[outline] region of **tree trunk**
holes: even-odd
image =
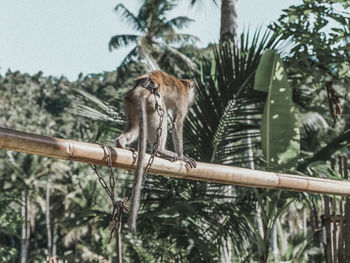
[[[46,225],[47,231],[47,241],[48,253],[48,257],[51,258],[52,256],[52,234],[51,230],[50,213],[50,195],[51,181],[51,177],[49,176],[47,183],[46,193],[45,206]]]
[[[262,214],[261,207],[260,207],[258,202],[256,202],[256,212],[257,214],[256,219],[257,227],[260,237],[261,237],[263,241],[265,236],[264,231],[264,227],[262,218]],[[258,258],[262,258],[263,256],[263,248],[261,247],[261,243],[257,241],[258,254]]]
[[[221,9],[221,20],[220,37],[220,41],[221,45],[224,41],[229,40],[233,40],[236,44],[237,40],[237,14],[238,0],[222,0]]]
[[[53,238],[52,253],[52,257],[55,258],[57,257],[57,249],[58,233],[58,226],[57,222],[54,222],[53,225]]]
[[[279,261],[278,262],[279,251],[277,239],[277,224],[275,223],[272,230],[272,249],[274,257],[274,262],[278,263]]]
[[[223,243],[227,242],[221,249],[220,262],[223,263],[231,263],[232,261],[232,243],[230,239],[226,240],[223,239]],[[225,186],[226,188],[230,187],[232,190],[232,186]]]
[[[27,258],[29,242],[29,231],[28,220],[27,201],[27,197],[25,192],[23,192],[22,195],[22,200],[21,215],[24,221],[22,224],[21,237],[21,246],[20,261],[21,263],[25,263],[27,262]]]

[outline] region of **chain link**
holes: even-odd
[[[90,164],[90,165],[92,169],[95,173],[96,174],[101,185],[104,189],[108,195],[111,199],[114,204],[114,198],[112,193],[103,177],[101,176],[97,169],[97,168],[95,164]]]

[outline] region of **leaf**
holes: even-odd
[[[118,48],[127,46],[132,43],[137,43],[137,41],[139,37],[138,35],[131,35],[126,34],[122,35],[116,35],[111,38],[108,45],[110,52],[114,47],[114,49],[118,49]]]
[[[138,17],[134,17],[136,16],[122,4],[120,3],[115,7],[115,11],[120,13],[123,18],[131,25],[133,26],[133,29],[141,31],[143,30],[143,26],[141,22]]]
[[[295,114],[295,107],[292,100],[292,91],[289,85],[283,65],[283,63],[276,51],[268,50],[264,52],[260,62],[255,77],[255,85],[254,89],[260,91],[267,92],[268,94],[265,104],[264,112],[261,127],[262,146],[265,159],[268,163],[276,164],[284,168],[291,169],[295,167],[300,150],[300,136]]]
[[[343,151],[349,147],[350,143],[350,130],[345,130],[342,134],[335,138],[311,157],[307,158],[302,162],[299,165],[298,170],[303,171],[310,165],[315,162],[324,161],[326,161],[330,159],[335,152],[343,150]]]

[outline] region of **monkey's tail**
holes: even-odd
[[[134,180],[132,199],[132,206],[129,218],[128,224],[132,231],[136,231],[136,223],[138,212],[140,205],[141,192],[143,180],[144,167],[143,162],[146,150],[147,144],[147,132],[146,111],[146,107],[144,98],[141,95],[138,101],[139,130],[138,157]]]

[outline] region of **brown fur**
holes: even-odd
[[[140,80],[148,78],[154,83],[154,86],[158,88],[160,93],[165,100],[167,105],[167,100],[168,94],[176,94],[172,99],[178,101],[181,100],[185,100],[191,106],[194,101],[194,95],[193,93],[193,98],[189,98],[189,90],[192,89],[194,93],[194,82],[188,79],[179,79],[162,71],[158,70],[155,70],[148,73],[138,77],[135,79],[135,83],[138,83]]]

